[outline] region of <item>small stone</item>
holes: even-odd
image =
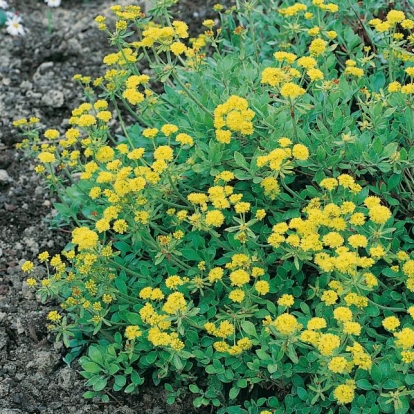
[[[6,170],[0,169],[0,184],[7,184],[11,182],[13,182],[13,180],[8,174]]]
[[[46,106],[56,108],[62,107],[64,103],[64,95],[61,91],[55,90],[49,90],[42,98],[42,103]]]
[[[5,204],[4,207],[6,210],[7,211],[12,212],[16,210],[17,208],[17,206],[13,204]]]
[[[33,299],[34,295],[33,291],[32,290],[28,285],[26,281],[23,281],[22,286],[22,296],[26,299]]]

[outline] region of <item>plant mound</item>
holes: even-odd
[[[278,6],[272,2],[242,1],[232,8],[215,5],[220,21],[206,20],[204,34],[189,40],[187,24],[170,16],[173,0],[158,0],[149,18],[137,6],[111,7],[117,18],[115,29],[108,28],[104,16],[96,17],[98,26],[118,49],[103,60],[109,69],[97,80],[80,74],[75,77],[85,90],[85,102],[73,111],[69,129],[64,134],[55,128],[39,132],[36,118],[15,121],[27,137],[20,146],[39,160],[36,170],[60,196],[54,225],[74,225],[71,242],[60,255],[39,254],[39,261],[47,267],[47,277],[38,281],[34,263],[28,261],[21,267],[43,300],[56,296],[63,310],[48,313],[49,327],[71,350],[65,361],[69,363],[88,347],[80,362],[90,390],[84,396],[109,401],[108,390],[136,392],[146,378],[165,385],[171,402],[187,389],[195,394],[194,406],[220,406],[219,413],[408,413],[413,392],[414,332],[414,259],[412,255],[414,74],[412,48],[414,22],[406,11],[381,9],[376,2],[339,4],[316,0]],[[137,62],[146,59],[153,71],[152,76],[139,72]],[[110,128],[116,117],[124,134],[113,136]],[[163,82],[164,93],[156,93],[157,81]]]

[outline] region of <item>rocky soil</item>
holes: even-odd
[[[97,77],[103,72],[102,57],[111,51],[102,33],[96,29],[93,18],[100,14],[110,16],[109,7],[114,4],[138,4],[130,0],[63,0],[60,8],[52,10],[53,32],[48,33],[47,7],[42,0],[9,0],[10,6],[22,15],[26,33],[25,37],[12,37],[0,28],[1,51],[0,56],[0,414],[42,413],[47,414],[132,413],[159,414],[167,412],[172,414],[196,412],[190,398],[185,398],[171,406],[167,405],[163,389],[147,386],[137,395],[126,398],[122,395],[116,395],[109,405],[82,400],[84,380],[76,371],[76,361],[69,367],[63,362],[64,348],[47,333],[45,317],[50,310],[58,308],[56,303],[40,304],[26,284],[19,266],[26,260],[33,260],[40,252],[47,250],[52,254],[59,252],[68,240],[69,228],[50,229],[50,220],[54,214],[52,198],[33,171],[33,164],[13,147],[21,139],[12,126],[13,120],[36,115],[46,127],[65,128],[72,108],[81,102],[82,92],[71,78],[77,73]],[[180,0],[178,7],[179,18],[191,23],[193,29],[200,28],[200,21],[207,17],[206,13],[216,1],[206,0]],[[196,413],[204,413],[199,408]]]

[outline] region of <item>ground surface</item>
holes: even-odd
[[[109,405],[87,402],[80,397],[84,391],[82,378],[76,371],[76,363],[69,369],[62,360],[65,351],[61,344],[54,344],[54,338],[47,334],[45,316],[51,309],[57,309],[57,303],[40,304],[26,285],[20,266],[26,260],[34,259],[38,253],[47,250],[52,254],[59,252],[68,240],[68,230],[50,230],[47,218],[53,217],[53,200],[33,171],[33,164],[13,148],[20,138],[12,126],[12,121],[22,117],[39,116],[43,125],[53,128],[65,128],[71,111],[81,100],[81,91],[72,80],[73,75],[80,73],[97,77],[102,73],[102,57],[111,51],[103,34],[96,29],[93,19],[98,14],[110,15],[108,7],[114,4],[130,4],[134,1],[115,0],[63,0],[61,8],[53,10],[54,31],[50,34],[47,29],[46,6],[42,0],[9,0],[10,5],[23,15],[27,36],[13,38],[0,29],[1,50],[0,55],[0,414],[44,413],[48,414],[125,413],[161,414],[167,412],[172,414],[197,412],[202,414],[203,410],[193,408],[191,398],[184,398],[172,406],[167,405],[163,389],[147,386],[140,394],[127,399],[120,395]],[[191,23],[194,31],[215,1],[210,0],[179,0],[180,19]]]

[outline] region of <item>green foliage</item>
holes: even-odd
[[[101,15],[95,20],[119,51],[104,58],[109,70],[96,81],[80,74],[75,77],[85,89],[86,102],[74,110],[70,128],[63,138],[56,129],[43,133],[50,142],[42,145],[36,119],[15,121],[28,136],[21,146],[40,160],[36,169],[59,195],[57,223],[75,223],[72,240],[61,254],[50,259],[46,253],[38,259],[47,263],[48,277],[40,281],[30,276],[27,284],[37,287],[42,298],[59,297],[66,316],[54,311],[48,315],[51,330],[64,337],[72,351],[66,359],[69,364],[88,343],[88,351],[79,360],[89,388],[84,397],[109,399],[106,390],[137,392],[145,377],[165,386],[170,404],[186,391],[194,395],[194,407],[215,406],[219,414],[320,413],[409,413],[414,377],[410,372],[414,359],[414,259],[412,255],[413,175],[413,70],[408,30],[414,23],[399,11],[390,11],[380,2],[349,3],[350,8],[315,0],[311,3],[269,7],[269,2],[246,1],[227,11],[217,5],[222,29],[216,30],[214,21],[204,21],[207,31],[189,44],[186,24],[172,20],[167,2],[158,1],[154,11],[160,26],[151,25],[135,6],[112,8],[118,20],[112,33]],[[145,59],[154,72],[152,80],[139,72],[136,62]],[[114,113],[124,133],[114,138],[108,125]],[[158,94],[149,85],[157,80],[164,84],[164,93]],[[35,265],[27,261],[21,269],[30,273]]]

